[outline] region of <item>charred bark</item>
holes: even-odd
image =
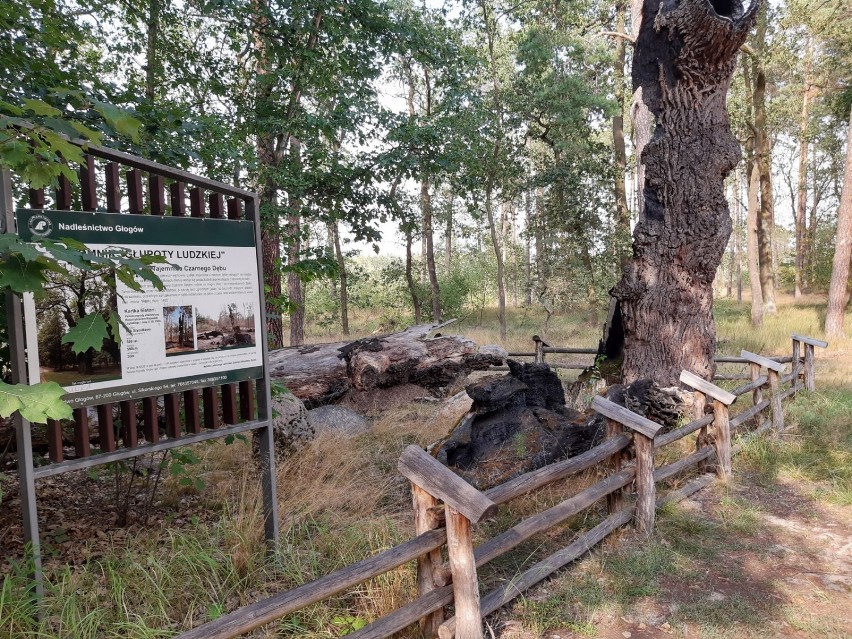
[[[733,227],[724,193],[724,179],[740,160],[740,148],[730,129],[725,102],[738,51],[755,19],[757,4],[746,11],[739,0],[684,0],[676,4],[644,0],[642,25],[637,36],[633,67],[633,85],[656,122],[653,135],[641,154],[646,176],[641,193],[645,210],[634,231],[633,256],[612,294],[620,301],[625,333],[624,380],[628,383],[645,376],[663,384],[677,384],[681,369],[688,369],[709,380],[714,374],[715,326],[712,314],[712,283]]]

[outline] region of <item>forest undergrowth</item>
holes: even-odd
[[[199,462],[186,467],[205,487],[167,478],[163,495],[171,512],[128,536],[113,524],[111,512],[100,513],[105,535],[84,559],[65,566],[66,545],[94,547],[94,540],[49,535],[63,519],[62,510],[42,513],[46,555],[46,596],[37,622],[36,604],[26,587],[27,565],[12,563],[0,586],[0,637],[139,638],[169,637],[253,601],[316,578],[410,538],[412,523],[407,482],[396,473],[396,459],[407,444],[429,444],[446,434],[453,424],[436,417],[434,406],[411,405],[376,417],[371,432],[353,439],[322,435],[300,454],[278,464],[278,489],[282,533],[278,553],[267,555],[263,543],[257,479],[252,469],[250,447],[244,443],[196,445]],[[852,342],[847,338],[817,353],[817,393],[803,393],[787,406],[791,431],[781,442],[753,439],[735,462],[735,479],[682,507],[664,511],[652,541],[640,544],[628,530],[611,538],[601,550],[551,579],[487,621],[497,638],[638,636],[729,637],[775,636],[835,637],[844,627],[823,617],[832,611],[826,601],[849,602],[849,592],[824,588],[819,603],[789,595],[767,574],[754,570],[713,574],[729,557],[752,555],[769,564],[766,517],[775,516],[766,505],[792,492],[808,508],[849,533],[852,478]],[[410,600],[414,587],[414,565],[408,565],[254,632],[251,637],[333,638],[343,635]],[[749,325],[748,308],[723,299],[716,303],[720,353],[737,354],[741,348],[765,354],[789,354],[791,333],[821,337],[825,301],[815,298],[798,303],[782,299],[779,313],[758,330]],[[522,566],[565,545],[576,532],[594,525],[601,512],[590,511],[543,538],[527,543],[481,572],[486,587],[517,574]],[[484,538],[512,525],[520,518],[548,507],[596,480],[591,472],[513,503],[476,533]],[[595,346],[606,313],[579,310],[552,318],[546,338],[552,345]],[[531,334],[541,332],[543,312],[512,310],[508,350],[529,350]],[[453,328],[482,344],[501,342],[487,312],[481,324],[467,319]],[[107,490],[113,475],[106,471],[79,478],[93,491]],[[666,593],[704,593],[705,589],[717,595],[669,602]],[[194,516],[181,518],[182,504],[195,503]],[[768,604],[747,594],[759,586]]]

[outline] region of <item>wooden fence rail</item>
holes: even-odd
[[[752,435],[770,430],[775,436],[784,430],[781,401],[803,388],[814,388],[814,347],[828,347],[826,342],[793,335],[793,357],[767,358],[743,350],[739,358],[723,358],[751,365],[750,381],[729,392],[685,370],[679,380],[696,393],[696,405],[708,411],[682,427],[661,433],[662,426],[601,397],[595,397],[591,407],[607,419],[606,438],[601,444],[578,456],[530,472],[481,493],[421,449],[410,445],[401,455],[397,470],[411,482],[416,538],[302,586],[252,604],[180,635],[178,639],[231,639],[412,561],[417,561],[417,595],[414,600],[348,636],[357,639],[383,639],[418,622],[423,637],[482,639],[482,619],[559,569],[581,556],[617,529],[631,522],[645,535],[653,533],[656,510],[664,504],[686,498],[718,478],[725,480],[732,474],[732,457],[743,445],[732,446],[732,437],[753,421]],[[500,557],[527,540],[548,531],[605,499],[608,515],[569,544],[480,598],[477,569]],[[494,516],[501,505],[592,467],[601,467],[605,478],[474,547],[473,526]],[[668,464],[656,466],[655,451],[697,432],[695,451]],[[716,473],[705,473],[658,496],[658,484],[690,470],[708,468],[711,463]],[[728,411],[736,400],[751,393],[753,406],[732,417]],[[632,443],[636,462],[627,466],[623,456]],[[452,602],[456,615],[445,620],[444,607]],[[763,421],[760,414],[769,409],[772,420]],[[783,376],[784,363],[791,363],[791,372]],[[446,544],[448,561],[445,565],[441,549]],[[634,497],[625,494],[632,484]]]

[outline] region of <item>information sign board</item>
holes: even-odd
[[[95,255],[106,256],[119,249],[129,256],[160,255],[168,262],[151,266],[165,286],[159,291],[149,282],[142,282],[142,291],[135,291],[116,278],[109,266],[89,272],[69,266],[69,274],[48,272],[44,293],[25,305],[30,383],[55,380],[68,392],[65,399],[72,407],[112,402],[263,377],[263,354],[259,341],[262,321],[254,223],[250,221],[63,211],[17,209],[16,216],[19,236],[27,241],[71,239],[84,243]],[[105,338],[96,340],[101,349],[91,348],[83,354],[74,354],[62,337],[91,314],[100,314],[109,322]]]

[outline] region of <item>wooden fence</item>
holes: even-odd
[[[745,351],[738,357],[752,368],[749,382],[729,392],[684,370],[679,380],[694,391],[696,411],[692,422],[668,432],[661,432],[662,426],[601,397],[595,397],[592,407],[606,418],[606,437],[603,443],[578,456],[540,468],[481,493],[417,446],[408,446],[400,457],[397,470],[411,482],[416,538],[306,584],[249,605],[180,635],[178,639],[230,639],[342,592],[411,561],[417,562],[417,597],[409,603],[348,636],[354,639],[381,639],[418,622],[424,637],[482,639],[482,619],[559,569],[582,555],[614,531],[632,521],[646,536],[653,532],[656,509],[665,503],[681,500],[708,485],[717,476],[723,480],[731,476],[731,458],[740,448],[732,445],[733,435],[745,433],[750,423],[752,433],[784,431],[782,401],[804,387],[814,391],[814,347],[826,347],[828,343],[794,334],[790,371],[784,375],[784,363]],[[605,499],[607,515],[597,525],[576,537],[571,543],[526,570],[480,598],[477,569],[501,556],[532,537],[545,532]],[[474,547],[471,527],[493,516],[501,505],[592,467],[601,467],[607,476],[591,486]],[[656,466],[656,451],[697,432],[695,451],[676,461]],[[658,484],[698,467],[702,474],[681,486],[658,494]],[[732,417],[729,410],[738,397],[752,395],[753,406]],[[636,463],[626,464],[626,450],[632,445]],[[453,603],[455,615],[446,619],[443,607]],[[447,546],[448,563],[443,560],[442,547]],[[767,408],[771,419],[762,417]],[[715,467],[715,475],[704,471]]]

